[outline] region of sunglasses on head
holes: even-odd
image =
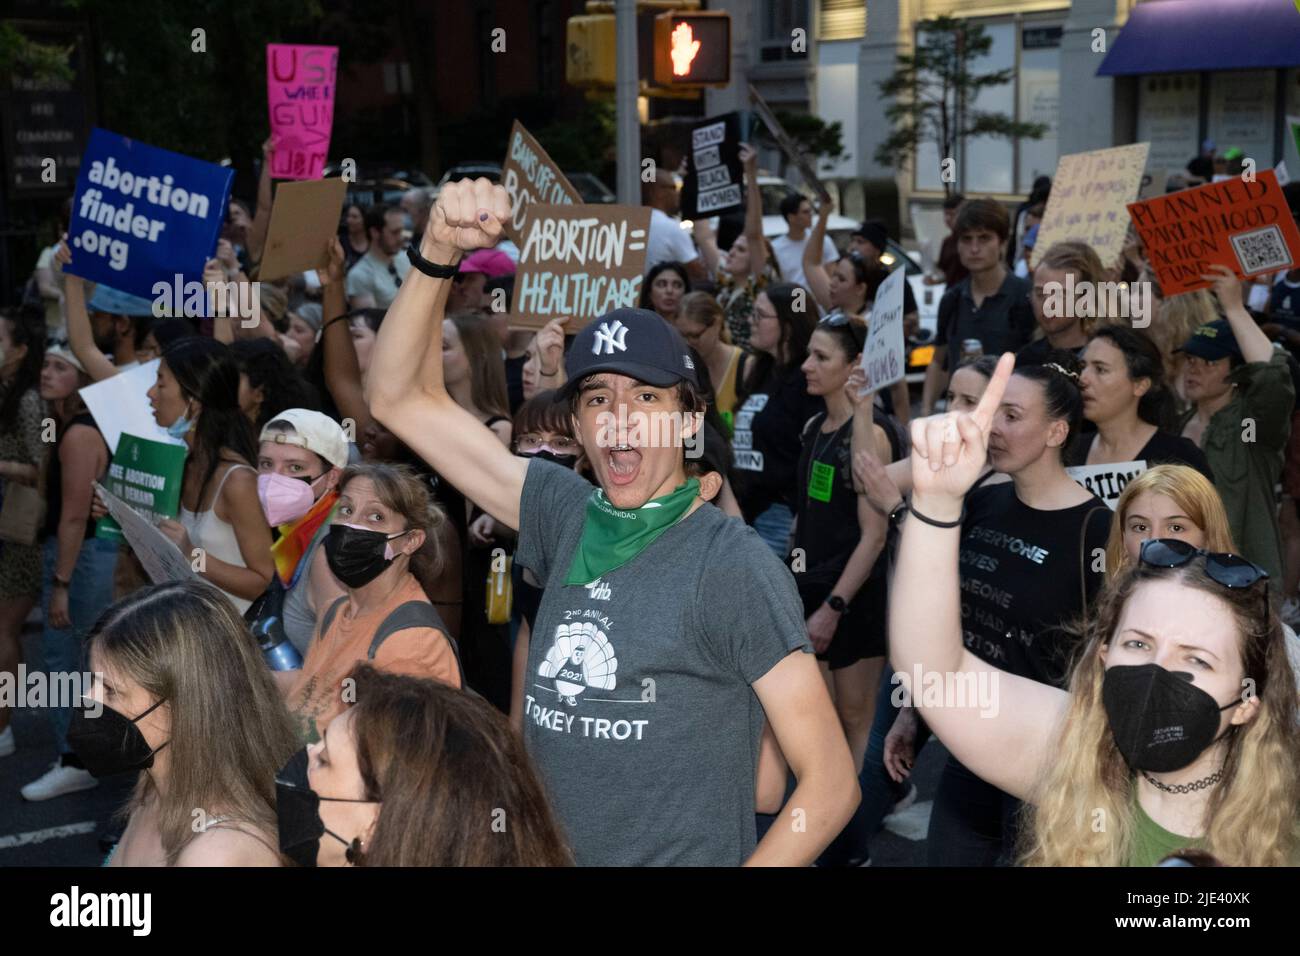
[[[842,312],[834,312],[818,321],[818,327],[835,328],[847,327],[847,331],[852,335],[860,351],[865,343],[866,331],[862,325],[853,323],[848,315]]]
[[[1151,567],[1166,568],[1176,568],[1184,566],[1199,557],[1203,558],[1207,575],[1218,584],[1233,590],[1249,588],[1260,581],[1269,579],[1269,575],[1264,569],[1242,557],[1229,553],[1209,552],[1177,539],[1149,539],[1142,544],[1139,557],[1140,563]],[[1268,588],[1264,587],[1265,621],[1269,615]]]

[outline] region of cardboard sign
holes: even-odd
[[[268,113],[275,145],[271,158],[271,176],[281,179],[320,179],[328,152],[332,127],[338,57],[338,47],[289,44],[267,44]]]
[[[1141,180],[1137,198],[1139,202],[1164,194],[1170,177],[1175,174],[1177,170],[1162,168],[1145,171]]]
[[[1114,511],[1125,486],[1133,479],[1147,470],[1147,463],[1143,460],[1087,466],[1066,467],[1067,474],[1080,485],[1100,498]]]
[[[822,202],[830,200],[830,195],[820,180],[811,164],[781,125],[759,93],[751,84],[749,88],[751,100],[757,113],[789,160],[795,164],[808,186],[815,190]]]
[[[531,205],[520,251],[512,306],[511,325],[518,328],[540,328],[556,317],[572,317],[574,329],[615,308],[636,306],[639,301],[651,212],[650,208],[618,205]]]
[[[1250,183],[1238,177],[1181,191],[1128,206],[1131,216],[1165,297],[1211,286],[1201,278],[1211,264],[1225,264],[1241,278],[1294,266],[1300,253],[1300,236],[1273,170],[1264,170]]]
[[[181,439],[173,439],[154,417],[147,394],[156,382],[160,359],[155,359],[79,390],[79,394],[94,418],[104,440],[112,454],[116,454],[121,434],[125,433],[160,443],[185,446]]]
[[[533,203],[557,205],[582,205],[583,199],[542,147],[528,132],[519,121],[515,120],[511,132],[505,161],[502,168],[502,181],[511,202],[512,218],[503,225],[507,237],[517,245],[521,245],[527,221],[527,207]]]
[[[337,232],[346,186],[341,177],[321,180],[283,183],[277,188],[271,215],[264,254],[258,274],[259,281],[269,281],[325,266],[328,262],[329,241]]]
[[[1057,241],[1082,240],[1092,246],[1105,266],[1110,266],[1121,258],[1128,223],[1125,208],[1137,198],[1142,184],[1150,143],[1131,145],[1068,155],[1060,157],[1048,201],[1030,260],[1032,267]]]
[[[64,268],[69,273],[144,298],[153,299],[155,282],[200,281],[205,262],[213,254],[224,218],[234,171],[95,128],[91,133],[78,178],[68,233],[73,261]]]
[[[880,285],[870,314],[868,332],[861,359],[861,366],[866,376],[865,391],[878,391],[903,379],[906,371],[903,319],[905,271],[900,268],[893,271]]]
[[[153,525],[165,518],[175,518],[179,511],[182,477],[187,451],[184,445],[165,444],[140,438],[130,434],[122,434],[103,484],[115,495],[138,510],[143,518]],[[122,542],[124,536],[118,523],[109,515],[99,519],[95,537]]]
[[[94,486],[107,506],[110,515],[119,525],[125,538],[154,584],[195,579],[197,575],[192,568],[187,557],[182,555],[176,545],[127,503],[97,482]]]
[[[741,138],[739,113],[733,112],[706,121],[691,128],[691,148],[688,154],[688,167],[681,192],[681,215],[683,219],[715,216],[743,207],[743,167],[739,155]]]

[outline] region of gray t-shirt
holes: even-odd
[[[764,713],[751,685],[794,650],[811,651],[793,575],[750,528],[707,503],[667,531],[629,563],[584,586],[563,585],[583,528],[591,485],[569,469],[536,459],[530,463],[521,501],[521,524],[515,561],[532,571],[545,589],[532,633],[525,679],[525,738],[579,865],[740,865],[755,849],[755,777]]]

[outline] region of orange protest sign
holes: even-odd
[[[1259,172],[1254,182],[1234,178],[1130,204],[1128,210],[1165,297],[1210,287],[1201,277],[1212,263],[1228,266],[1241,278],[1294,266],[1300,256],[1300,235],[1273,170]]]

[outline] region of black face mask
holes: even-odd
[[[1220,708],[1214,698],[1191,682],[1191,675],[1167,670],[1154,663],[1136,666],[1112,666],[1105,670],[1101,697],[1115,742],[1130,768],[1157,773],[1172,772],[1188,766],[1216,741],[1222,712],[1238,705],[1238,700]]]
[[[74,709],[67,735],[68,744],[90,773],[97,778],[152,767],[156,751],[150,747],[136,723],[162,704],[161,700],[132,720],[110,707],[84,703]],[[89,711],[96,706],[102,706],[102,712],[96,717],[89,716]]]
[[[304,748],[296,752],[276,776],[278,832],[281,852],[300,866],[316,867],[321,835],[328,834],[346,847],[345,856],[349,864],[355,864],[360,860],[361,842],[359,837],[349,842],[326,828],[319,813],[320,801],[365,803],[374,801],[321,797],[310,787],[308,775],[308,751]]]
[[[543,460],[571,469],[575,467],[577,459],[577,455],[562,455],[546,450],[540,451],[523,456]]]
[[[409,533],[411,529],[390,535],[380,532],[333,523],[324,542],[328,566],[335,577],[347,587],[358,588],[368,584],[391,565],[393,559],[385,557],[388,541]]]

